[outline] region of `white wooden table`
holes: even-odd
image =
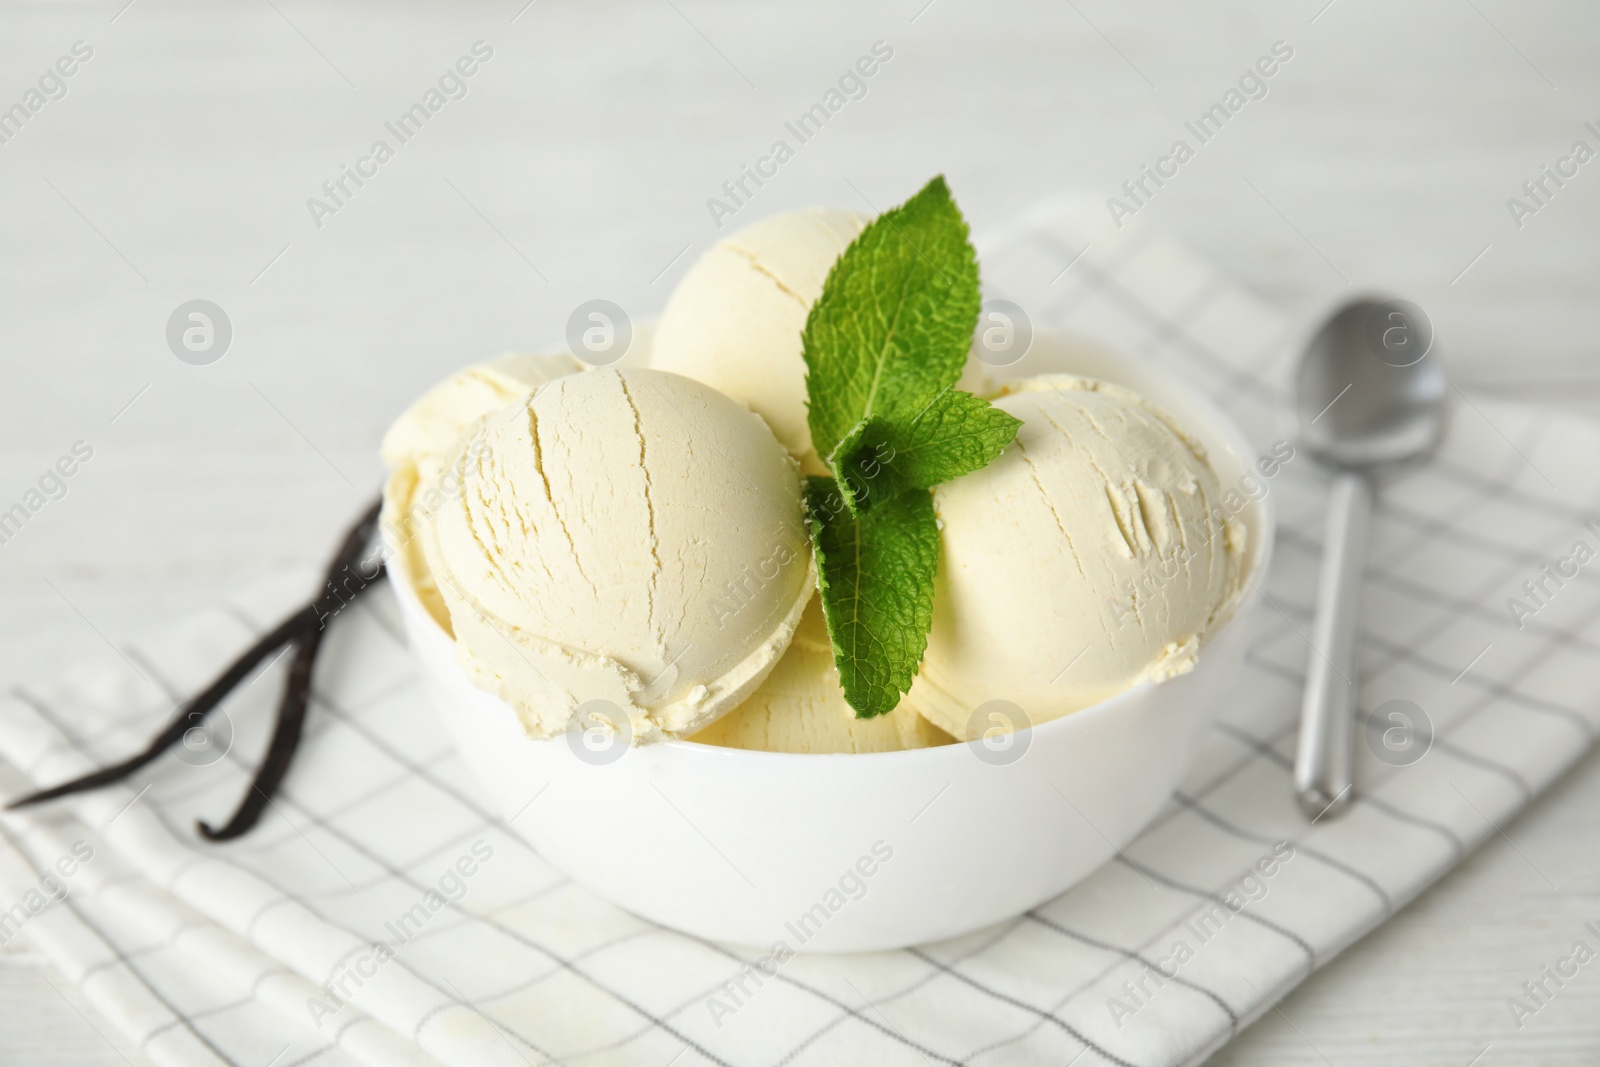
[[[1518,227],[1506,202],[1581,139],[1600,150],[1600,11],[1583,3],[1519,5],[1507,0],[1051,3],[976,4],[969,0],[764,5],[658,0],[583,7],[546,0],[424,6],[274,1],[238,5],[96,2],[0,6],[0,108],[10,108],[80,40],[93,52],[0,150],[0,512],[81,440],[94,455],[0,550],[0,680],[112,653],[106,643],[206,603],[248,575],[317,559],[378,483],[375,444],[385,423],[420,389],[458,365],[508,348],[556,345],[576,304],[600,296],[647,316],[718,232],[706,205],[880,40],[894,55],[741,209],[733,224],[806,202],[882,209],[942,170],[979,229],[1058,188],[1116,195],[1280,40],[1294,55],[1140,210],[1306,321],[1355,288],[1390,287],[1429,309],[1456,378],[1472,386],[1600,410],[1593,309],[1600,292],[1600,161],[1582,166]],[[1311,981],[1217,1058],[1223,1064],[1470,1063],[1591,1063],[1600,1057],[1600,981],[1587,970],[1519,1032],[1505,1002],[1600,915],[1600,778],[1595,757],[1444,883]],[[16,945],[0,955],[0,1063],[141,1063],[49,968]],[[164,336],[169,315],[192,298],[220,304],[234,332],[221,361],[197,367],[175,358]],[[481,39],[492,54],[404,145],[385,130]],[[318,219],[306,205],[347,164],[370,175]],[[380,136],[398,148],[382,165],[360,162]],[[1523,854],[1562,887],[1552,893]]]

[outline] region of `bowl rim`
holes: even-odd
[[[797,753],[725,747],[680,739],[653,742],[647,748],[671,752],[685,759],[748,761],[791,764],[796,761],[837,760],[874,760],[879,767],[891,760],[905,761],[943,759],[937,753],[962,750],[983,742],[972,740],[925,748],[859,753]],[[1243,511],[1253,511],[1256,522],[1249,569],[1242,577],[1231,615],[1205,635],[1202,648],[1233,627],[1249,623],[1244,605],[1251,595],[1259,596],[1275,546],[1276,509],[1270,492],[1258,498],[1247,498]],[[1209,425],[1198,435],[1207,446],[1220,442],[1247,467],[1256,451],[1238,424],[1190,381],[1169,373],[1166,383],[1202,414]],[[1075,720],[1078,725],[1118,713],[1124,705],[1134,702],[1162,682],[1145,679],[1105,699],[1046,722],[1028,725],[1015,733],[1032,736],[1076,728],[1065,724]],[[390,543],[387,523],[379,525],[388,553],[388,571],[397,595],[409,601],[408,622],[430,627],[438,637],[453,644],[455,640],[443,630],[417,597],[403,550]],[[1119,352],[1114,357],[1145,375],[1155,374],[1156,366],[1145,357]],[[1061,340],[1088,341],[1065,330],[1040,328],[1035,332]],[[479,689],[486,696],[504,705],[497,695]],[[1190,423],[1175,418],[1187,430]],[[459,665],[451,663],[464,680]]]

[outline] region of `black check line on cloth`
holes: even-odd
[[[1484,399],[1457,410],[1441,461],[1384,490],[1367,580],[1374,616],[1362,641],[1364,711],[1398,695],[1423,705],[1437,729],[1433,751],[1411,767],[1389,767],[1361,750],[1357,797],[1345,819],[1308,826],[1292,805],[1287,783],[1318,552],[1325,477],[1302,455],[1267,484],[1281,509],[1279,545],[1243,678],[1179,792],[1124,855],[1066,894],[1006,923],[947,943],[857,957],[795,957],[720,1026],[703,1004],[758,953],[666,932],[594,899],[555,871],[498,820],[431,719],[386,601],[359,605],[331,640],[303,760],[258,834],[220,849],[196,843],[184,828],[194,813],[224,807],[253,768],[270,685],[243,693],[226,707],[238,736],[224,761],[205,768],[160,764],[147,795],[119,815],[137,789],[112,790],[46,815],[56,837],[83,837],[114,857],[120,877],[35,921],[84,929],[53,938],[50,953],[87,984],[140,984],[166,1011],[112,1017],[160,1063],[266,1062],[287,1039],[301,1043],[278,1062],[395,1062],[374,1049],[386,1039],[413,1049],[414,1063],[787,1064],[846,1062],[1187,1064],[1202,1060],[1304,978],[1439,877],[1590,746],[1598,720],[1582,678],[1600,659],[1595,577],[1584,572],[1518,631],[1499,604],[1582,532],[1600,485],[1574,458],[1600,445],[1600,427]],[[1286,434],[1284,375],[1295,344],[1287,322],[1171,241],[1135,226],[1112,233],[1067,207],[1036,211],[983,255],[985,283],[1049,323],[1134,353],[1193,383],[1232,414],[1262,451]],[[0,755],[42,783],[120,753],[300,586],[282,583],[141,643],[141,667],[168,690],[154,692],[119,659],[21,688],[0,709]],[[337,977],[477,839],[492,843],[495,859],[319,1031],[273,985],[310,991]],[[248,958],[254,986],[175,992],[178,955],[189,973],[221,969],[220,946]],[[1261,895],[1235,912],[1224,901],[1278,841],[1296,849]],[[187,917],[165,945],[141,935],[127,897],[144,895]],[[1149,974],[1200,921],[1216,927],[1175,976],[1155,984]],[[49,849],[15,844],[40,871]]]

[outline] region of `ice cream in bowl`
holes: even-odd
[[[1133,359],[1041,330],[1023,360],[994,372],[970,355],[977,272],[941,182],[878,222],[821,210],[780,215],[712,248],[672,295],[644,358],[599,368],[567,355],[508,357],[462,370],[419,399],[386,435],[385,539],[393,583],[420,674],[460,754],[517,832],[574,880],[635,914],[696,936],[788,952],[880,950],[957,935],[1025,912],[1079,882],[1130,842],[1170,798],[1235,679],[1272,542],[1271,502],[1237,488],[1256,484],[1257,457],[1232,423],[1197,393]]]

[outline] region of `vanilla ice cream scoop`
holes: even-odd
[[[766,680],[736,708],[690,738],[695,742],[725,747],[777,752],[818,754],[898,751],[952,743],[954,739],[917,713],[908,702],[902,702],[891,714],[860,720],[845,699],[834,663],[819,600],[813,597],[790,646]]]
[[[788,645],[815,583],[802,519],[798,468],[761,419],[733,400],[696,381],[651,369],[603,369],[557,379],[540,388],[512,419],[490,416],[457,446],[469,459],[460,492],[447,500],[423,530],[424,550],[453,622],[459,659],[475,682],[514,706],[531,737],[547,737],[567,729],[579,705],[604,699],[626,712],[636,742],[686,736],[732,709],[761,683]]]
[[[512,353],[456,372],[420,396],[387,430],[380,445],[380,456],[391,469],[406,465],[431,466],[436,471],[465,428],[481,416],[514,401],[523,399],[549,380],[587,369],[587,365],[567,353],[551,354]]]
[[[809,310],[820,295],[833,264],[870,220],[860,214],[812,207],[769,217],[729,236],[708,250],[682,279],[666,305],[654,336],[650,366],[700,380],[739,400],[761,415],[808,475],[828,472],[812,446],[807,413],[806,370],[802,353],[802,335]],[[988,383],[980,365],[971,361],[960,388],[983,393]]]
[[[1222,509],[1220,483],[1201,447],[1166,416],[1125,388],[1073,376],[1043,376],[1011,384],[994,403],[1023,421],[1015,443],[988,467],[936,487],[933,495],[942,541],[931,632],[923,665],[907,699],[930,720],[961,739],[976,739],[991,723],[973,714],[992,699],[1015,703],[1034,724],[1071,713],[1147,680],[1160,680],[1191,669],[1208,631],[1231,610],[1240,582],[1244,529]]]
[[[439,383],[412,404],[386,431],[379,452],[390,472],[384,487],[383,523],[406,575],[425,609],[446,632],[452,631],[449,616],[423,555],[418,534],[424,521],[458,485],[459,472],[445,472],[446,460],[468,426],[489,413],[526,399],[541,384],[588,368],[571,355],[514,353],[461,370]]]
[[[807,421],[805,373],[801,337],[809,309],[819,296],[833,263],[865,226],[868,218],[849,212],[809,208],[776,215],[730,235],[706,252],[679,283],[665,307],[656,332],[651,366],[702,380],[746,404],[765,419],[775,435],[809,473],[825,473],[813,450]]]

